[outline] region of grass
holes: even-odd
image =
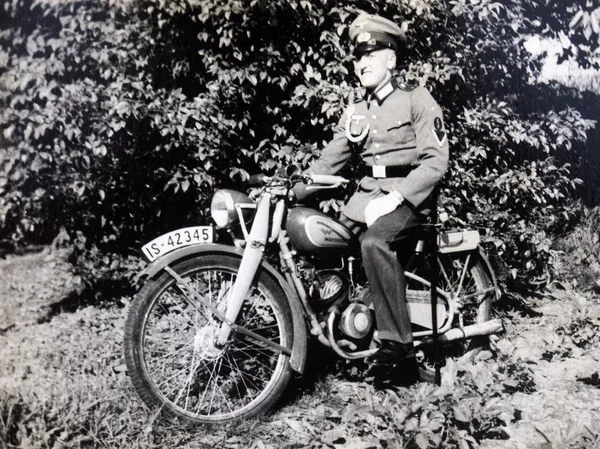
[[[323,388],[307,389],[291,398],[285,408],[269,417],[240,424],[208,429],[202,426],[189,426],[159,417],[155,410],[148,410],[134,391],[124,364],[122,342],[128,297],[119,302],[109,301],[110,307],[54,307],[63,303],[65,298],[71,298],[77,286],[70,278],[65,261],[40,254],[0,262],[0,315],[5,318],[5,329],[0,331],[0,448],[142,448],[146,449],[174,447],[181,448],[282,448],[303,440],[307,445],[312,434],[294,431],[298,416],[306,416],[318,410],[322,414],[313,418],[324,426],[334,425],[325,419],[325,414],[340,415],[334,408],[346,406],[344,402],[330,400],[328,409],[317,407],[328,400]]]
[[[532,325],[530,317],[512,321],[495,349],[497,357],[470,364],[448,375],[456,383],[442,395],[424,384],[393,391],[377,391],[343,363],[315,364],[284,407],[261,419],[217,428],[191,426],[161,418],[154,410],[148,410],[138,398],[128,377],[123,359],[122,342],[128,299],[109,301],[111,307],[52,308],[71,295],[75,287],[62,261],[42,255],[0,263],[0,312],[9,318],[10,328],[0,332],[0,447],[39,448],[236,448],[253,449],[359,447],[384,441],[391,447],[414,447],[418,434],[422,444],[454,435],[453,444],[439,447],[454,447],[461,429],[484,438],[492,438],[501,419],[510,420],[513,427],[519,419],[513,412],[507,394],[537,394],[533,375],[528,372],[535,364],[524,364],[520,358],[525,352],[531,360],[538,360],[542,352],[563,349],[544,342],[541,350],[522,348],[502,352],[498,347],[511,345],[516,333]],[[552,324],[568,330],[572,352],[579,350],[574,345],[586,336],[572,329],[571,322],[583,323],[573,291],[583,289],[592,295],[600,275],[600,207],[586,212],[579,226],[554,245],[555,262],[563,284],[560,319]],[[573,306],[572,316],[565,312]],[[598,348],[595,339],[592,351]],[[497,409],[487,407],[493,402]]]
[[[19,313],[15,313],[14,325],[0,335],[0,447],[56,449],[61,448],[243,448],[270,449],[310,447],[331,447],[336,440],[358,445],[365,441],[377,442],[374,433],[389,441],[405,439],[404,428],[396,426],[392,417],[409,407],[424,386],[416,385],[403,391],[399,399],[386,399],[386,392],[377,391],[360,377],[354,376],[343,363],[322,363],[310,365],[309,371],[296,390],[292,389],[285,405],[271,415],[258,420],[218,427],[193,426],[160,417],[155,410],[147,410],[134,391],[124,365],[122,343],[124,323],[127,309],[114,300],[111,307],[51,308],[47,302],[58,304],[72,293],[73,284],[68,282],[64,265],[56,262],[52,269],[45,255],[36,258],[27,258],[0,266],[0,273],[7,281],[1,295],[0,309],[8,305],[28,310],[36,317],[33,321]],[[45,292],[41,297],[35,294],[36,288]],[[419,432],[415,426],[409,433]]]
[[[68,316],[61,316],[38,326],[34,332],[32,328],[19,329],[0,349],[0,358],[12,364],[2,366],[0,390],[2,397],[0,428],[0,441],[11,444],[17,441],[24,447],[77,447],[96,446],[101,442],[103,447],[136,447],[137,442],[145,443],[143,430],[130,432],[136,428],[134,415],[142,416],[131,401],[124,400],[130,393],[125,373],[121,369],[119,331],[116,326],[122,322],[121,311],[98,311],[92,308],[86,308]],[[144,423],[139,421],[137,427],[143,429]]]

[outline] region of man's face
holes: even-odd
[[[394,51],[390,49],[380,49],[362,53],[356,56],[355,67],[355,71],[362,85],[369,90],[373,90],[379,86],[386,78],[389,71],[395,66],[396,60],[396,56]]]

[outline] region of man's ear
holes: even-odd
[[[397,57],[395,52],[390,52],[387,63],[387,67],[389,70],[393,70],[396,67]]]

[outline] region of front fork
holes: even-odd
[[[271,195],[268,193],[264,193],[261,198],[256,211],[252,227],[247,239],[247,243],[242,258],[238,272],[238,275],[231,292],[226,313],[227,320],[223,322],[215,343],[218,347],[222,347],[226,343],[231,331],[231,327],[229,323],[235,323],[240,310],[260,264],[267,241],[270,212]]]

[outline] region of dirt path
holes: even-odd
[[[370,385],[332,371],[316,378],[310,387],[297,393],[280,411],[259,421],[207,431],[203,429],[185,429],[174,423],[163,424],[140,403],[127,376],[122,355],[122,331],[128,298],[110,301],[111,307],[76,307],[76,283],[61,257],[42,253],[0,260],[0,447],[2,435],[14,446],[59,448],[74,447],[164,447],[199,448],[205,447],[274,449],[285,448],[345,448],[352,449],[385,447],[381,442],[390,437],[377,416],[367,416],[363,433],[346,434],[339,429],[363,406],[381,401],[385,396]],[[582,435],[589,435],[588,442],[596,438],[596,447],[600,447],[600,381],[598,377],[600,357],[600,297],[591,293],[556,291],[553,297],[537,302],[528,316],[511,316],[506,320],[507,331],[496,344],[497,349],[528,373],[526,381],[508,395],[509,402],[518,412],[514,420],[504,427],[509,439],[480,441],[480,447],[488,449],[588,449],[595,446],[581,445]],[[400,399],[416,392],[420,385],[396,392]],[[390,441],[387,447],[405,447]]]

